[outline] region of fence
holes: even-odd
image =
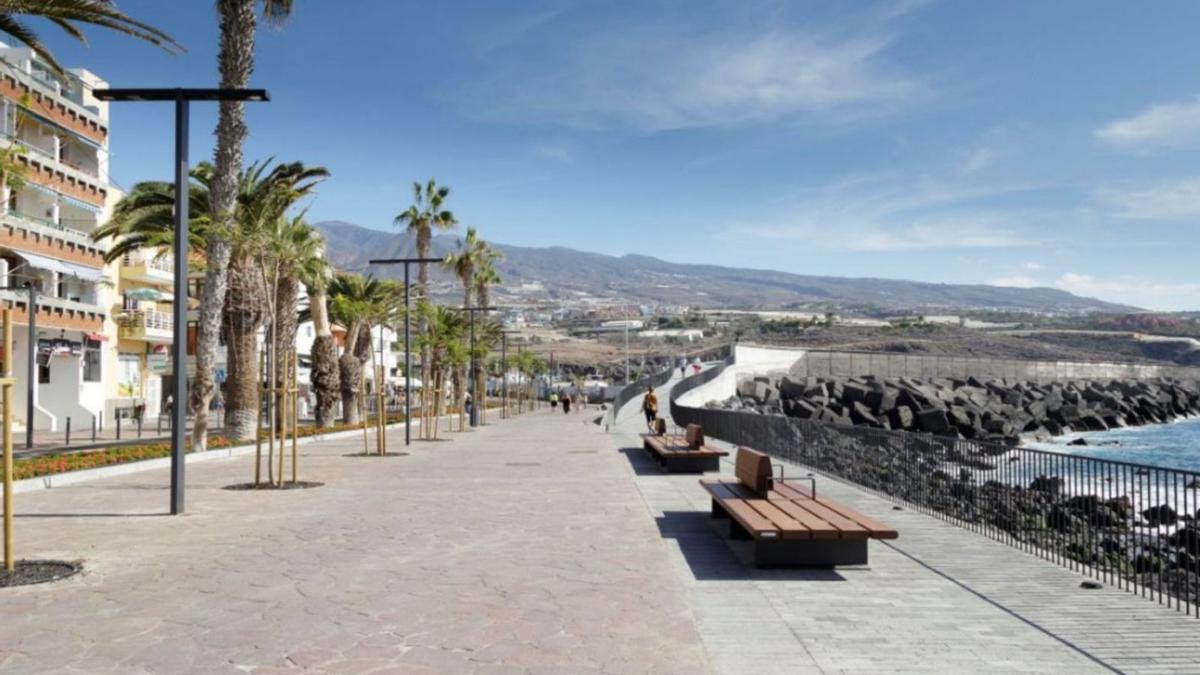
[[[1159,601],[1191,616],[1200,616],[1200,473],[914,433],[827,424],[808,420],[747,412],[682,406],[675,402],[679,396],[719,376],[724,365],[678,383],[671,391],[671,412],[676,425],[700,424],[707,435],[738,445],[744,445],[855,484],[883,497],[997,540],[1134,593]]]
[[[1138,380],[1164,377],[1200,382],[1200,368],[1168,365],[1078,361],[1042,361],[972,357],[959,357],[847,351],[809,350],[795,364],[792,372],[805,376],[842,377],[869,375],[884,377],[943,378],[976,376],[1040,382],[1079,379],[1105,379]]]

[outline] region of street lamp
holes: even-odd
[[[369,260],[368,265],[375,265],[402,264],[404,268],[405,336],[405,445],[411,445],[411,360],[410,337],[410,264],[417,263],[439,263],[444,261],[440,258],[422,257],[414,257],[412,258],[386,259]],[[422,383],[423,388],[428,383]]]
[[[479,427],[478,399],[478,393],[476,390],[475,365],[476,358],[475,353],[475,315],[479,312],[490,312],[495,308],[467,307],[457,308],[457,310],[469,313],[470,320],[470,383],[472,403],[471,410],[469,418],[471,427]]]
[[[102,101],[175,102],[174,243],[174,296],[173,311],[174,331],[172,351],[173,401],[172,409],[170,514],[176,515],[184,512],[184,453],[185,449],[187,384],[185,363],[186,357],[188,230],[189,184],[188,150],[189,106],[191,101],[269,101],[269,95],[264,89],[131,88],[93,89],[93,96]]]

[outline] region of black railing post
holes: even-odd
[[[91,423],[91,440],[93,443],[96,441],[97,433],[97,416],[93,413]]]
[[[70,446],[71,426],[71,417],[67,416],[66,420],[65,441],[64,445]]]
[[[116,432],[116,439],[119,440],[121,439],[121,418],[119,410],[115,412]]]

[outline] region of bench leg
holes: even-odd
[[[752,539],[752,535],[738,523],[736,519],[730,518],[729,521],[730,537],[734,540],[748,540]]]
[[[865,565],[868,561],[868,539],[841,540],[837,539],[814,539],[810,540],[798,539],[757,539],[754,546],[755,564],[759,567],[796,567],[811,566],[828,567],[840,565]]]
[[[720,472],[719,456],[691,456],[684,454],[675,454],[663,460],[664,465],[670,473],[693,473]]]
[[[715,519],[719,519],[728,518],[729,516],[726,510],[717,499],[711,499],[711,516]]]

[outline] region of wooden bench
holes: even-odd
[[[756,566],[824,566],[866,564],[868,560],[868,539],[897,539],[897,532],[876,520],[834,501],[816,495],[815,479],[779,480],[774,478],[770,458],[761,452],[741,447],[736,454],[736,481],[701,480],[701,484],[712,497],[712,514],[714,518],[729,518],[730,536],[735,539],[753,540]],[[801,485],[802,481],[811,481],[811,485]]]
[[[721,457],[727,456],[728,452],[705,446],[703,431],[699,425],[689,424],[684,435],[670,435],[644,434],[644,447],[659,463],[667,472],[694,473],[702,473],[708,471],[719,471],[719,462]]]

